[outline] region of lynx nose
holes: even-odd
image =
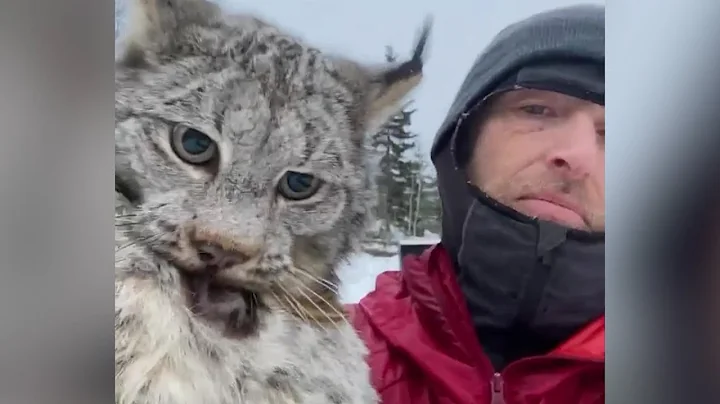
[[[197,247],[197,253],[199,260],[209,267],[216,267],[219,269],[223,269],[238,265],[248,261],[251,258],[240,252],[231,251],[227,251],[217,245],[205,244]]]
[[[257,244],[247,240],[239,240],[235,238],[225,237],[215,234],[204,232],[196,232],[193,238],[192,243],[198,258],[207,268],[212,268],[217,270],[221,270],[246,263],[257,257],[260,249]]]

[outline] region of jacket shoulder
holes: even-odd
[[[381,395],[391,386],[396,386],[403,378],[405,363],[394,351],[386,335],[382,332],[377,323],[401,322],[406,321],[400,314],[408,309],[410,302],[406,299],[399,298],[398,293],[401,289],[402,277],[400,271],[387,271],[379,275],[376,280],[376,287],[358,302],[345,306],[348,319],[368,349],[367,363],[371,369],[372,384]]]
[[[398,271],[386,271],[377,276],[376,281],[375,288],[367,294],[356,303],[348,304],[345,306],[349,321],[369,346],[370,349],[377,343],[379,344],[384,341],[381,334],[374,329],[373,324],[377,317],[377,312],[376,308],[389,308],[406,303],[397,299],[396,296],[401,287],[401,273]],[[380,310],[385,313],[390,315],[391,310]]]

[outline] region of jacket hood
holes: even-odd
[[[593,5],[578,5],[540,13],[510,25],[499,33],[476,59],[460,88],[434,140],[430,157],[435,157],[440,150],[444,148],[459,117],[490,91],[510,73],[522,66],[543,60],[582,59],[604,65],[605,56],[604,41],[605,7]]]
[[[467,112],[491,92],[508,76],[523,66],[537,62],[570,59],[588,61],[604,67],[605,52],[604,47],[604,7],[593,5],[580,5],[543,12],[510,25],[499,33],[476,59],[460,88],[448,112],[435,137],[431,151],[431,158],[436,168],[443,209],[442,230],[442,242],[452,255],[457,255],[460,244],[461,230],[467,211],[475,198],[468,189],[465,176],[457,167],[452,142],[454,135],[462,135],[460,125]]]
[[[442,205],[442,244],[452,258],[459,282],[481,341],[489,355],[497,354],[496,366],[501,367],[508,360],[547,350],[604,312],[604,233],[586,233],[528,217],[501,204],[468,183],[454,144],[467,136],[466,117],[482,108],[484,99],[511,79],[532,77],[526,72],[530,67],[542,66],[532,73],[548,74],[552,83],[562,82],[560,87],[546,88],[604,104],[604,6],[581,5],[544,12],[511,25],[499,33],[475,61],[436,136],[430,155],[436,168]],[[594,80],[583,80],[575,72],[594,68]],[[538,344],[529,347],[527,340]]]

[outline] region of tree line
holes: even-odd
[[[368,234],[369,241],[383,242],[387,244],[394,244],[400,238],[410,236],[424,236],[429,232],[437,235],[440,231],[440,201],[434,169],[429,168],[427,158],[423,154],[417,141],[417,134],[411,131],[412,117],[416,111],[411,100],[406,106],[376,133],[372,135],[370,149],[377,159],[376,185],[378,198],[375,210],[376,223]],[[393,63],[398,59],[391,46],[387,46],[385,56],[386,61]]]

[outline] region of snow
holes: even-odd
[[[426,230],[423,236],[406,236],[398,238],[401,245],[430,245],[435,244],[440,242],[440,237],[439,235]]]
[[[373,242],[369,241],[363,244],[363,250],[371,255],[382,255],[384,256],[391,255],[389,256],[395,255],[398,251],[398,245],[394,244],[389,244],[384,242],[378,241]],[[372,252],[376,252],[375,254]]]
[[[430,245],[438,243],[441,240],[437,236],[433,235],[429,235],[422,237],[408,237],[401,240],[400,243],[402,245]]]
[[[375,288],[375,278],[384,271],[398,270],[400,265],[399,254],[394,254],[390,256],[374,256],[365,252],[361,252],[356,254],[350,258],[349,262],[342,266],[339,272],[340,284],[340,298],[343,303],[355,303]],[[409,245],[430,245],[438,243],[440,239],[439,235],[427,231],[423,237],[398,237],[400,244]],[[395,245],[387,247],[397,250],[399,247]],[[398,229],[392,229],[399,233]]]
[[[376,257],[366,253],[357,253],[351,260],[340,269],[339,274],[341,285],[339,292],[342,303],[356,303],[369,292],[373,290],[375,286],[375,279],[381,273],[390,270],[398,270],[400,262],[398,255],[386,257]]]

